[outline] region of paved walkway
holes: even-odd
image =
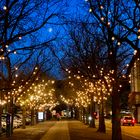
[[[68,127],[68,122],[66,121],[57,121],[59,122],[55,123],[55,125],[49,129],[49,131],[40,139],[43,140],[70,140],[69,132]]]
[[[47,130],[48,132],[50,128],[54,125],[55,125],[56,121],[44,121],[46,122],[41,122],[33,126],[27,126],[26,129],[18,128],[19,129],[14,129],[14,132],[12,136],[8,138],[4,135],[1,137],[0,136],[0,140],[40,140],[45,133],[46,135]]]
[[[29,126],[25,129],[19,128],[20,129],[15,129],[13,134],[11,137],[7,138],[4,136],[0,137],[0,140],[111,140],[111,128],[107,126],[106,133],[101,133],[97,132],[98,124],[97,126],[96,124],[97,128],[91,128],[87,125],[83,124],[82,122],[74,120],[65,121],[61,120],[62,121],[49,121],[38,123],[37,125],[33,126]],[[139,138],[131,137],[133,136],[123,135],[123,140],[140,140]],[[126,128],[131,130],[132,129],[137,128],[135,129],[139,130],[139,126],[131,127],[126,126]]]

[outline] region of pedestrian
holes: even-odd
[[[61,117],[59,113],[57,113],[56,115],[58,122],[61,118]]]

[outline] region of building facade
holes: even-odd
[[[140,59],[136,59],[138,60],[134,63],[134,65],[131,70],[131,78],[130,76],[131,80],[131,92],[129,96],[129,102],[131,105],[132,109],[134,113],[134,115],[136,119],[137,122],[140,123]]]

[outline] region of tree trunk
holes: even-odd
[[[102,99],[100,106],[99,104],[99,127],[97,131],[100,132],[101,132],[105,133],[106,131],[105,123],[104,114],[104,109],[103,105],[104,107],[103,96]]]
[[[26,110],[24,106],[22,109],[22,116],[23,114],[22,123],[22,128],[25,129],[26,127]]]
[[[79,120],[82,121],[82,107],[80,107],[79,110]]]
[[[12,109],[13,111],[11,103],[12,102],[8,103],[7,102],[6,110],[7,108],[6,121],[6,137],[10,137],[12,134],[13,126],[13,122]]]
[[[78,120],[79,119],[80,121],[80,115],[79,117],[80,113],[80,108],[79,111],[77,107],[74,107],[74,113],[75,111],[74,119]]]
[[[12,96],[10,104],[11,110],[11,134],[13,134],[13,130],[14,124],[13,125],[15,113],[15,108],[13,102],[13,98]]]
[[[88,120],[89,116],[89,106],[85,109],[86,113],[85,124],[88,125],[89,123],[89,118]]]
[[[120,102],[119,95],[117,91],[117,89],[115,89],[114,91],[113,89],[112,100],[112,140],[122,140],[121,128],[120,123]]]
[[[0,105],[0,136],[2,132],[2,125],[1,121],[2,115],[2,105]]]
[[[95,103],[93,101],[93,97],[91,100],[90,110],[90,114],[92,118],[91,117],[90,125],[89,126],[93,128],[96,128],[95,122],[95,118],[94,114],[95,110]]]
[[[35,125],[36,121],[35,123],[35,110],[33,108],[31,111],[31,125]]]
[[[39,122],[38,117],[38,111],[36,109],[36,124]],[[46,118],[47,120],[47,117]]]
[[[82,120],[84,124],[85,122],[85,109],[86,108],[82,107]]]

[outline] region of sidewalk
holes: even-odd
[[[12,136],[8,138],[7,139],[5,135],[4,134],[1,138],[0,136],[0,140],[40,140],[43,135],[57,122],[55,121],[44,121],[46,122],[41,122],[33,126],[27,126],[26,129],[19,128],[14,130],[14,132]]]
[[[68,122],[67,121],[63,121],[62,123],[62,121],[58,121],[54,126],[50,128],[48,132],[40,139],[43,140],[70,140],[69,132],[68,127]]]
[[[34,126],[29,126],[25,129],[20,128],[14,130],[14,134],[9,138],[7,138],[4,136],[0,137],[0,140],[94,140],[111,140],[111,128],[107,128],[105,133],[106,134],[97,132],[97,128],[91,128],[87,125],[86,125],[79,121],[73,120],[66,121],[60,120],[62,121],[50,121],[42,122]],[[139,140],[125,135],[123,135],[123,140]]]

